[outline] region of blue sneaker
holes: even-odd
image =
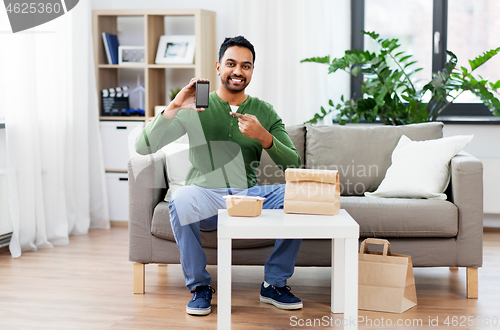
[[[261,286],[260,297],[260,301],[262,302],[271,304],[278,308],[282,309],[291,310],[300,309],[304,306],[301,300],[293,295],[290,291],[290,286],[277,287],[270,285],[266,289],[263,282]]]
[[[187,314],[194,315],[206,315],[210,314],[211,310],[211,306],[212,294],[215,293],[215,289],[209,286],[199,286],[190,292],[193,292],[193,297],[187,305],[186,310]]]

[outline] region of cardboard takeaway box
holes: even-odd
[[[226,204],[229,216],[255,217],[260,215],[263,206],[263,202],[265,198],[261,197],[238,195],[227,195],[222,197],[226,199]]]
[[[288,168],[285,172],[285,179],[286,181],[284,203],[284,213],[290,213],[328,215],[334,215],[338,213],[340,209],[340,198],[339,175],[337,170],[301,169]]]

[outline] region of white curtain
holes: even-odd
[[[329,55],[335,57],[343,56],[345,50],[350,49],[350,0],[239,0],[236,7],[238,28],[237,33],[245,36],[256,47],[256,58],[254,76],[247,90],[250,95],[259,97],[272,104],[287,125],[300,124],[312,118],[315,113],[320,111],[320,106],[328,107],[328,100],[332,99],[337,104],[340,100],[340,95],[349,95],[350,87],[349,76],[343,72],[328,74],[328,66],[314,63],[299,63],[302,59]],[[331,117],[323,123],[331,124]]]
[[[0,34],[0,105],[5,113],[6,124],[8,189],[10,214],[14,230],[9,249],[13,257],[19,257],[21,253],[68,243],[68,236],[86,234],[90,228],[109,228],[109,218],[102,151],[100,139],[91,34],[92,30],[90,0],[82,0],[72,11],[52,21],[24,32]],[[5,16],[0,17],[2,31],[10,30]]]

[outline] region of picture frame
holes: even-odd
[[[118,65],[126,65],[141,64],[145,63],[145,46],[118,46]]]
[[[194,60],[195,46],[195,35],[164,35],[160,37],[156,56],[155,61],[156,64],[193,64]]]

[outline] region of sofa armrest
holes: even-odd
[[[450,200],[458,207],[458,222],[457,249],[457,258],[458,266],[478,267],[482,266],[483,232],[483,167],[481,161],[466,152],[461,152],[452,158],[450,167],[451,177],[451,193]]]
[[[151,231],[151,225],[154,209],[158,203],[163,200],[167,191],[168,185],[166,178],[165,155],[160,151],[154,154],[142,156],[137,156],[131,159],[128,164],[129,202],[129,260],[134,262],[149,263],[152,259],[152,255],[151,242],[153,238]]]

